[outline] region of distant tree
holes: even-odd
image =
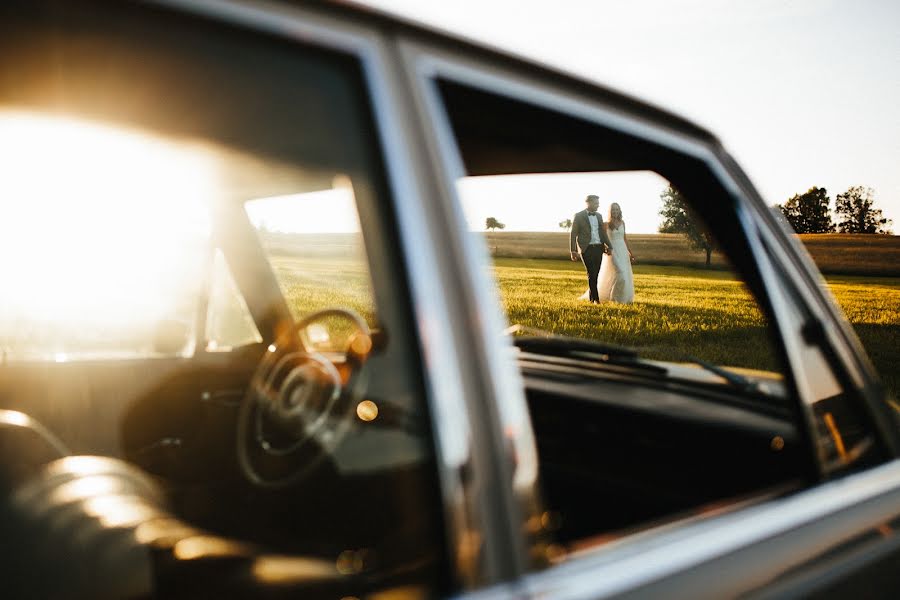
[[[845,192],[836,196],[836,212],[838,219],[838,231],[842,233],[889,234],[892,232],[889,227],[892,221],[882,216],[882,210],[874,208],[874,193],[871,188],[856,186],[850,188]]]
[[[572,226],[572,220],[570,219],[565,219],[558,224],[561,229],[567,230],[571,228]]]
[[[504,229],[506,225],[502,223],[493,217],[488,217],[486,220],[485,226],[487,230]]]
[[[802,194],[796,194],[783,205],[776,205],[782,212],[797,234],[808,233],[831,233],[835,231],[830,214],[830,201],[825,188],[811,187],[808,191]]]
[[[659,213],[663,220],[659,227],[659,233],[679,233],[685,236],[693,249],[705,251],[706,256],[706,268],[711,265],[711,254],[715,246],[714,240],[710,233],[706,231],[699,220],[695,217],[681,193],[670,185],[659,195],[664,204]]]

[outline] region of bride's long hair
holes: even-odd
[[[617,203],[612,203],[609,208],[608,217],[607,222],[611,228],[616,228],[623,223],[622,213],[620,205]]]

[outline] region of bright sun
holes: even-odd
[[[87,122],[26,112],[0,111],[0,281],[4,282],[0,302],[0,343],[7,348],[11,346],[58,354],[70,344],[63,326],[74,323],[93,328],[99,334],[113,329],[118,332],[137,323],[151,323],[186,316],[185,298],[196,296],[177,291],[192,284],[209,252],[209,204],[216,191],[215,162],[203,150],[135,132]]]

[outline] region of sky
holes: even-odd
[[[487,217],[494,217],[502,223],[507,231],[532,231],[563,230],[559,222],[574,218],[574,213],[585,208],[585,199],[588,194],[597,194],[600,199],[600,211],[607,219],[609,206],[613,202],[620,204],[628,233],[650,233],[658,231],[659,193],[668,186],[668,182],[653,171],[610,173],[580,173],[478,177],[468,177],[460,181],[457,188],[470,230],[484,230]]]
[[[894,232],[900,234],[900,2],[892,0],[648,0],[629,2],[606,0],[456,0],[452,2],[423,2],[419,0],[360,0],[360,4],[371,5],[568,71],[672,110],[713,131],[742,166],[768,204],[781,203],[813,186],[826,187],[831,199],[852,186],[863,185],[874,189],[876,204],[893,223]],[[512,229],[550,228],[583,206],[581,188],[576,198],[551,204],[529,199],[512,214],[493,214]],[[622,196],[621,205],[633,233],[654,231],[659,193],[634,203]],[[471,181],[461,184],[467,215],[477,221],[481,214],[473,206],[484,205],[490,193],[498,193],[500,183]],[[512,190],[522,190],[521,180],[509,182]]]

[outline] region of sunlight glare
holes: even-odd
[[[138,320],[149,324],[184,313],[183,298],[175,289],[191,283],[191,252],[200,255],[198,246],[208,243],[210,227],[208,211],[215,184],[214,163],[202,150],[133,131],[85,121],[21,111],[0,111],[0,244],[0,276],[5,286],[0,302],[0,327],[7,338],[13,329],[26,337],[31,334],[24,322],[40,330],[46,325],[56,328],[77,322],[79,327],[111,327],[119,330]]]
[[[249,218],[256,228],[286,233],[359,233],[361,229],[356,207],[356,201],[350,177],[340,174],[333,178],[331,189],[254,199],[245,203],[245,207]]]

